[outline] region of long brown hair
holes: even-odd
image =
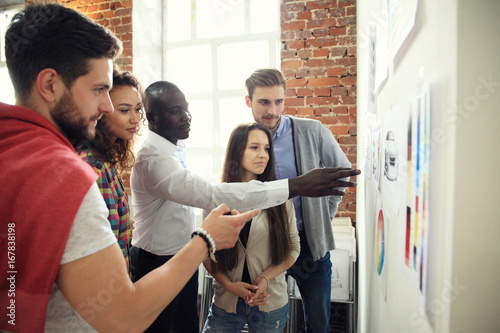
[[[263,173],[257,176],[257,180],[262,181],[269,181],[276,180],[275,167],[272,136],[266,128],[256,122],[251,124],[242,124],[236,127],[231,134],[226,152],[223,170],[222,181],[229,183],[242,181],[241,177],[243,173],[243,169],[241,164],[244,152],[246,147],[249,134],[252,130],[260,130],[267,134],[269,142],[269,160]],[[269,238],[271,249],[272,263],[278,265],[291,253],[291,241],[289,233],[288,217],[287,211],[285,203],[281,205],[269,208],[265,210],[268,219],[269,227]],[[215,271],[220,270],[225,273],[236,267],[238,255],[238,248],[236,246],[230,249],[222,250],[216,252],[216,256],[218,263],[214,265]]]
[[[96,130],[94,139],[86,142],[80,142],[77,146],[81,149],[88,148],[92,153],[91,159],[110,163],[111,167],[116,167],[118,173],[130,170],[134,164],[135,160],[133,153],[133,146],[134,140],[124,140],[118,137],[113,143],[111,140],[109,130],[104,126],[102,121],[97,121]],[[113,72],[113,87],[110,93],[118,87],[127,86],[135,88],[139,93],[142,101],[144,100],[141,86],[138,80],[129,71],[121,71],[116,67]],[[141,110],[141,120],[144,116],[144,112]]]

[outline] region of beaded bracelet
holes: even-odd
[[[216,264],[218,262],[217,261],[215,257],[216,246],[214,241],[210,234],[207,231],[200,227],[201,228],[197,228],[191,235],[191,239],[192,238],[196,235],[201,236],[199,237],[203,238],[207,245],[209,251],[210,257]]]

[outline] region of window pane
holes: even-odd
[[[0,81],[2,88],[1,90],[0,88],[0,101],[4,103],[11,104],[15,104],[15,93],[6,67],[0,67]]]
[[[187,159],[188,169],[192,171],[198,175],[206,179],[211,181],[220,182],[220,178],[216,180],[213,174],[213,159],[212,154],[193,154],[189,152],[189,146],[186,150],[187,154]]]
[[[4,51],[5,49],[4,41],[5,39],[5,34],[8,27],[13,17],[19,10],[20,9],[17,9],[13,10],[5,10],[1,12],[0,13],[0,61],[5,62],[6,60]]]
[[[167,48],[164,61],[165,79],[177,84],[186,95],[193,117],[190,138],[186,140],[188,167],[199,175],[216,182],[220,182],[221,168],[228,140],[231,132],[239,123],[254,122],[251,111],[244,103],[244,82],[255,69],[273,66],[279,68],[280,58],[279,9],[280,0],[163,0],[168,2],[166,21],[168,26],[167,35]],[[172,40],[183,42],[169,44]]]
[[[269,45],[267,41],[255,41],[253,42],[248,42],[225,44],[219,46],[217,50],[218,60],[219,65],[218,69],[219,89],[223,90],[234,89],[244,89],[244,82],[255,69],[262,68],[270,66],[269,59]]]
[[[278,31],[279,17],[279,5],[276,1],[262,0],[250,0],[251,12],[250,16],[251,26],[251,33],[267,32],[274,31]]]
[[[167,38],[168,42],[173,42],[178,41],[189,40],[191,33],[191,2],[185,0],[181,1],[175,0],[168,0],[167,3]]]
[[[212,88],[212,62],[210,46],[198,46],[174,49],[167,52],[167,57],[166,61],[167,67],[167,80],[177,85],[185,94],[211,92]]]
[[[212,100],[199,100],[193,101],[188,98],[189,108],[192,116],[190,136],[186,142],[187,146],[192,148],[195,147],[209,148],[213,147],[213,115]]]
[[[233,130],[238,124],[243,123],[254,122],[252,114],[251,109],[246,106],[245,101],[243,96],[239,97],[221,98],[220,101],[219,117],[220,121],[220,146],[225,153],[225,151],[230,135]]]
[[[196,38],[210,38],[235,35],[244,34],[244,1],[236,1],[218,0],[214,1],[208,0],[198,0],[196,3]]]

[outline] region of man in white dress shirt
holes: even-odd
[[[165,81],[152,83],[145,91],[146,112],[149,125],[148,138],[138,153],[131,177],[132,201],[135,223],[133,235],[132,265],[131,269],[134,281],[139,279],[150,271],[167,261],[188,242],[195,227],[195,216],[192,206],[210,210],[222,203],[243,212],[256,208],[262,209],[280,204],[297,195],[307,196],[344,195],[336,187],[353,187],[355,183],[342,181],[337,179],[357,175],[357,170],[347,169],[317,169],[300,177],[264,183],[256,181],[245,183],[216,183],[208,181],[186,169],[184,146],[177,141],[189,138],[191,116],[184,94],[172,83]],[[197,305],[198,295],[198,275],[196,272],[190,281],[150,327],[146,332],[199,332],[199,325]]]

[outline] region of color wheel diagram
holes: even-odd
[[[382,210],[380,210],[378,216],[377,228],[376,249],[377,255],[376,253],[377,271],[378,275],[381,275],[382,273],[383,268],[385,259],[385,245],[384,222],[384,218]]]

